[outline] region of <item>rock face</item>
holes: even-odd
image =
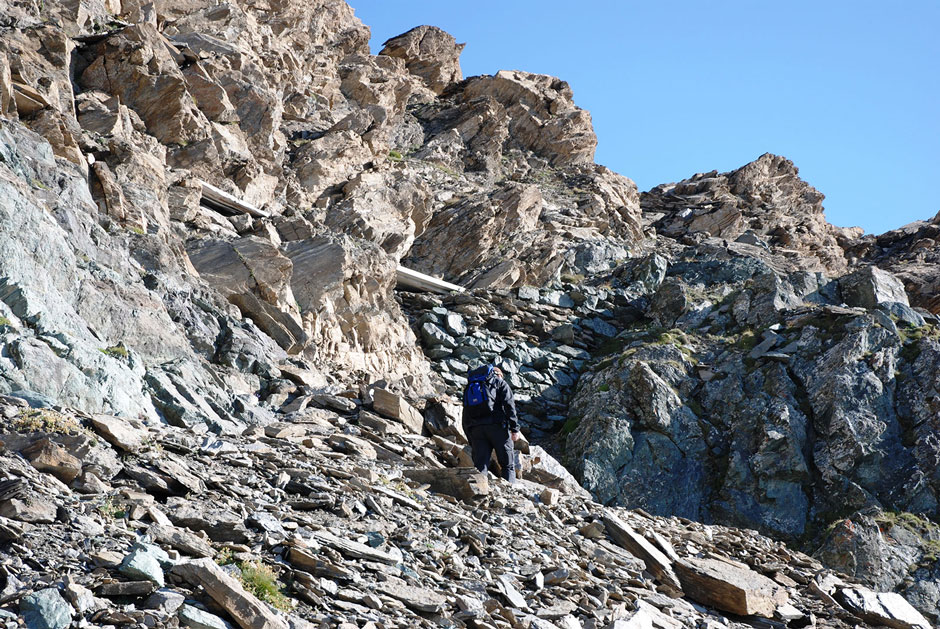
[[[427,87],[436,94],[442,93],[446,88],[462,79],[462,74],[459,63],[459,56],[466,44],[457,44],[453,36],[436,27],[423,25],[415,28],[403,34],[386,41],[380,55],[403,59],[409,72],[421,78]]]
[[[937,269],[940,259],[940,214],[929,221],[918,221],[878,236],[866,236],[852,243],[848,250],[850,255],[855,257],[861,263],[875,264],[897,275],[903,282],[913,305],[924,308],[936,314],[940,313],[940,281]]]
[[[822,205],[823,195],[799,178],[797,169],[791,161],[779,156],[765,154],[755,161],[731,172],[719,174],[715,171],[699,174],[677,183],[660,185],[643,194],[641,202],[644,211],[660,233],[674,237],[699,234],[735,241],[772,247],[776,251],[785,253],[791,264],[809,270],[824,270],[841,274],[848,265],[840,242],[862,235],[860,230],[836,228],[825,221]]]
[[[904,528],[914,515],[938,520],[940,446],[937,217],[873,238],[825,223],[821,197],[785,158],[767,155],[730,173],[705,173],[640,194],[631,180],[593,163],[597,136],[564,80],[515,70],[462,79],[459,43],[442,30],[424,25],[388,41],[381,55],[369,54],[369,31],[342,0],[295,3],[0,0],[0,567],[0,617],[19,610],[37,626],[92,625],[391,626],[713,626],[702,606],[802,626],[921,622],[892,596],[869,596],[861,587],[900,592],[934,623],[940,583],[928,524]],[[470,471],[458,404],[467,368],[483,362],[499,362],[517,395],[527,439],[519,442],[522,483],[512,490]],[[394,291],[399,264],[460,284],[466,291],[435,297]],[[816,561],[752,531],[801,544],[854,580],[839,583]],[[843,531],[845,518],[865,524],[850,545],[825,530]],[[611,512],[599,503],[645,510]]]

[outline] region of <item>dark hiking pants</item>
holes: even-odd
[[[514,446],[508,429],[500,424],[487,424],[471,427],[469,437],[472,450],[473,465],[481,472],[485,474],[490,462],[491,453],[495,450],[497,461],[502,471],[502,477],[510,482],[515,482],[514,458],[513,454]]]

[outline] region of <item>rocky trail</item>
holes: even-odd
[[[290,627],[468,626],[487,627],[714,627],[853,626],[864,620],[916,627],[918,614],[896,594],[878,594],[826,571],[818,561],[753,532],[605,507],[589,499],[558,463],[532,446],[523,479],[514,486],[468,469],[466,448],[446,437],[417,435],[405,421],[388,417],[407,403],[377,402],[370,405],[355,397],[324,399],[238,437],[221,437],[170,427],[148,427],[112,417],[30,409],[14,398],[4,399],[4,502],[0,502],[3,576],[0,613],[12,627],[18,614],[31,627],[95,626]],[[385,418],[365,409],[387,409]]]
[[[733,171],[703,173],[641,193],[630,179],[594,163],[595,130],[565,80],[513,69],[464,79],[458,61],[465,44],[438,28],[423,25],[388,41],[379,55],[369,53],[370,31],[343,0],[208,3],[197,0],[0,0],[0,620],[8,627],[554,627],[926,627],[940,623],[940,269],[940,215],[876,237],[827,223],[819,193],[785,157],[767,154]],[[526,439],[519,444],[523,478],[516,486],[474,473],[461,429],[459,399],[469,367],[498,362],[515,392]],[[409,270],[436,278],[434,294],[397,279]]]

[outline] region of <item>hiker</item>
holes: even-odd
[[[514,442],[520,438],[518,419],[512,392],[501,370],[493,365],[485,365],[471,371],[468,375],[468,384],[464,393],[462,422],[465,434],[470,442],[474,466],[482,473],[486,473],[490,461],[491,453],[495,450],[497,460],[502,471],[502,477],[511,483],[515,483],[514,454]]]

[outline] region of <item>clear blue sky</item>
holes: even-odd
[[[460,59],[464,75],[492,74],[503,68],[555,75],[571,83],[577,104],[591,112],[599,143],[595,160],[635,180],[641,191],[704,171],[734,169],[769,151],[794,160],[803,178],[824,193],[827,219],[838,226],[862,226],[868,233],[880,233],[918,219],[932,218],[940,209],[935,189],[940,177],[940,0],[773,2],[754,0],[617,1],[495,0],[347,0],[371,31],[373,53],[387,39],[423,23],[439,26],[467,44]]]

